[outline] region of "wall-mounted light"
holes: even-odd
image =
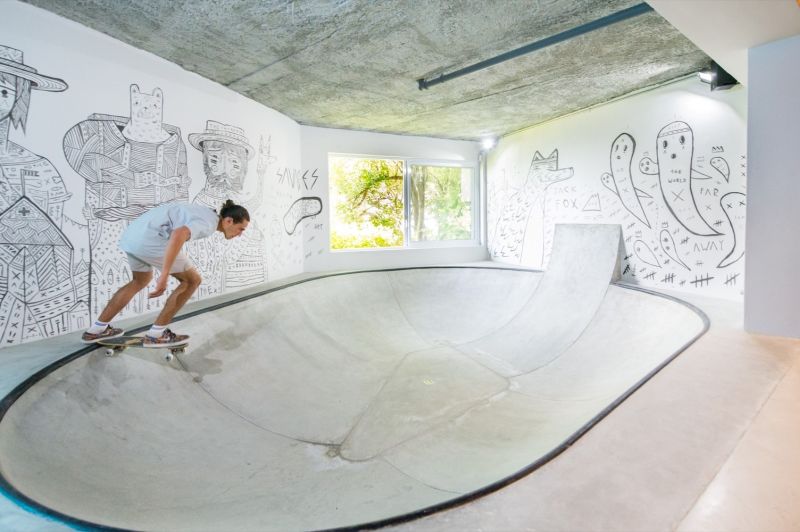
[[[488,151],[495,147],[495,146],[497,142],[496,138],[492,137],[486,137],[482,139],[481,143],[483,150]]]
[[[698,72],[698,76],[701,81],[710,85],[710,90],[727,90],[738,84],[737,80],[714,61],[712,63],[708,69]]]

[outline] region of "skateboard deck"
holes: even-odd
[[[154,349],[163,348],[169,350],[165,356],[166,360],[171,361],[176,354],[184,353],[188,344],[188,340],[180,343],[168,346],[146,347],[143,344],[144,336],[123,335],[121,336],[99,340],[95,343],[106,348],[106,356],[112,356],[130,347],[146,349],[150,350]]]

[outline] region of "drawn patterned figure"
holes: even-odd
[[[118,287],[130,278],[128,262],[124,254],[118,247],[119,236],[132,220],[157,205],[173,201],[188,201],[189,180],[186,159],[186,148],[179,128],[163,123],[164,95],[157,87],[151,94],[143,93],[136,84],[130,86],[130,117],[95,114],[71,128],[65,135],[63,142],[64,153],[70,165],[86,182],[84,213],[87,219],[90,243],[92,280],[91,287],[92,315],[98,314]],[[143,312],[161,305],[162,299],[148,300],[144,290],[126,308],[121,315]]]
[[[573,167],[558,169],[558,150],[554,150],[546,159],[537,150],[533,156],[525,182],[521,189],[511,195],[505,204],[496,225],[492,242],[492,257],[510,258],[521,263],[526,237],[527,229],[531,222],[532,214],[538,218],[536,226],[544,235],[544,209],[546,189],[553,184],[573,177]],[[544,258],[544,249],[541,256]]]
[[[202,152],[206,183],[192,201],[217,210],[226,199],[231,199],[236,203],[244,206],[252,213],[256,212],[263,203],[263,185],[271,157],[269,140],[260,139],[257,172],[256,192],[248,195],[244,190],[249,160],[253,158],[255,152],[241,128],[208,119],[205,132],[189,134],[189,143]],[[220,232],[206,239],[187,242],[187,251],[204,278],[204,282],[196,293],[195,299],[222,292],[227,289],[247,286],[267,281],[266,240],[255,217],[241,238],[226,241]]]
[[[692,181],[698,179],[711,179],[693,168],[694,139],[692,130],[686,122],[675,121],[661,129],[657,137],[657,163],[646,157],[640,161],[640,169],[644,174],[658,175],[664,201],[675,219],[691,233],[700,236],[716,236],[721,234],[709,225],[699,212],[692,189]]]
[[[33,90],[60,92],[68,88],[63,80],[43,75],[24,63],[22,51],[0,44],[0,345],[14,344],[60,334],[83,327],[88,321],[87,271],[74,262],[73,244],[61,230],[64,224],[64,204],[70,196],[59,173],[49,160],[10,140],[11,126],[25,131]]]
[[[730,224],[733,237],[733,245],[731,250],[722,260],[718,265],[719,268],[727,267],[741,259],[745,252],[744,236],[745,232],[746,208],[746,195],[738,192],[731,192],[721,196],[720,203],[722,208]]]
[[[634,243],[634,252],[638,259],[645,263],[654,267],[661,267],[661,265],[653,252],[647,244],[642,240],[636,240]]]
[[[629,212],[637,219],[649,228],[651,227],[640,201],[641,197],[652,199],[650,195],[634,186],[632,175],[632,162],[636,144],[632,136],[626,133],[621,133],[612,143],[610,154],[610,162],[611,174],[605,172],[601,177],[602,184],[618,197],[625,208]]]
[[[730,169],[728,164],[726,160],[722,157],[717,156],[710,159],[710,165],[718,171],[722,176],[726,182],[729,182],[730,174]]]
[[[660,232],[660,245],[665,254],[672,260],[686,269],[691,271],[691,268],[681,259],[672,234],[667,230],[665,229]]]

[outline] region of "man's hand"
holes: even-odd
[[[160,275],[157,281],[155,289],[149,293],[149,298],[155,298],[161,296],[165,291],[167,287],[168,277],[164,275]]]

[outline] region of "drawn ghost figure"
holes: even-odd
[[[692,190],[692,179],[708,179],[710,177],[692,169],[694,144],[693,132],[687,123],[680,121],[675,121],[661,129],[657,137],[657,163],[646,157],[640,163],[640,170],[647,174],[658,174],[663,198],[668,208],[675,218],[691,233],[700,236],[716,236],[721,234],[712,228],[699,212]]]
[[[667,230],[665,229],[660,232],[660,245],[665,254],[678,264],[679,264],[688,270],[692,269],[682,260],[681,260],[675,243],[672,234]]]
[[[727,162],[724,158],[716,156],[718,157],[713,157],[710,161],[710,165],[718,171],[722,175],[726,182],[729,182],[730,174],[730,170],[729,166]]]
[[[731,231],[733,238],[733,245],[731,250],[722,260],[718,265],[719,268],[727,267],[741,259],[745,252],[744,238],[744,234],[746,214],[746,194],[737,192],[732,192],[723,195],[720,201],[721,206],[731,226]]]
[[[635,141],[632,136],[626,133],[621,133],[612,143],[610,154],[610,162],[611,174],[605,173],[601,176],[601,183],[618,197],[627,211],[649,228],[651,227],[640,201],[639,197],[651,198],[651,196],[635,187],[632,178],[632,172],[631,168],[633,156],[635,149]]]
[[[643,262],[651,266],[660,268],[661,266],[657,258],[653,252],[645,242],[641,240],[636,240],[634,243],[634,252],[638,259]]]

